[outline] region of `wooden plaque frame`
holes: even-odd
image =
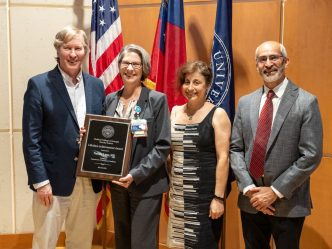
[[[106,116],[87,114],[85,120],[86,133],[82,138],[77,167],[76,175],[101,180],[116,180],[128,174],[132,147],[131,124],[131,119],[117,118]]]

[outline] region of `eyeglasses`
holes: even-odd
[[[121,68],[128,68],[130,64],[134,69],[138,69],[137,70],[142,68],[142,64],[137,62],[130,62],[122,61],[120,65]]]
[[[280,58],[285,58],[281,55],[271,55],[267,56],[261,56],[256,58],[256,61],[259,63],[263,64],[267,63],[268,60],[273,63],[274,63],[278,62]]]

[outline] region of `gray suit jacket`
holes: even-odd
[[[266,186],[273,186],[285,197],[277,200],[274,204],[276,211],[275,215],[281,217],[302,217],[310,214],[312,206],[310,194],[310,175],[317,168],[322,156],[322,139],[323,135],[321,117],[318,104],[316,97],[293,84],[289,81],[276,114],[267,146],[266,158],[264,170],[264,181]],[[237,111],[234,122],[232,133],[230,154],[231,166],[234,171],[240,191],[238,201],[238,205],[241,210],[250,213],[255,213],[258,211],[252,207],[248,197],[244,196],[242,192],[245,187],[254,183],[249,173],[249,167],[258,120],[259,114],[259,109],[263,88],[261,88],[256,91],[240,98]]]
[[[143,86],[137,105],[141,107],[141,111],[139,117],[147,120],[148,128],[148,136],[145,138],[133,138],[132,154],[129,173],[133,176],[134,182],[130,185],[129,189],[134,195],[142,197],[148,197],[160,194],[168,191],[168,177],[166,171],[166,160],[170,151],[171,140],[170,133],[170,120],[167,100],[165,95],[156,91],[151,91],[144,87]],[[106,115],[113,116],[120,98],[122,90],[109,94],[106,98],[105,104],[106,108]]]

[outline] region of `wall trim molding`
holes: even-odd
[[[0,248],[3,249],[26,249],[31,248],[32,237],[32,233],[25,233],[21,234],[0,234]],[[111,249],[109,248],[114,248],[114,232],[110,231],[107,231],[106,244],[106,248]],[[93,240],[93,245],[102,245],[102,234],[100,230],[95,230]],[[57,244],[57,246],[62,247],[66,246],[65,245],[65,233],[61,231]],[[165,244],[159,243],[159,249],[168,249],[168,248]]]
[[[0,248],[13,249],[24,249],[31,248],[32,237],[32,233],[24,233],[22,234],[1,234],[0,237]],[[65,236],[64,232],[61,232],[61,233],[58,240],[57,246],[64,246]]]

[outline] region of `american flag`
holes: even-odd
[[[117,58],[119,53],[123,46],[123,41],[121,25],[117,0],[92,0],[91,38],[89,62],[89,70],[90,74],[100,78],[104,84],[106,94],[118,90],[123,84],[119,74],[119,71],[117,63]]]
[[[119,74],[117,59],[119,53],[123,46],[123,41],[121,25],[117,0],[92,0],[91,34],[90,53],[89,60],[89,70],[90,74],[100,78],[104,84],[106,94],[120,89],[123,84]],[[100,196],[105,196],[105,205],[106,213],[104,213],[102,202],[102,198],[99,199],[96,212],[97,228],[101,227],[103,220],[103,215],[108,215],[110,208],[110,193],[109,184],[103,187],[104,194]]]

